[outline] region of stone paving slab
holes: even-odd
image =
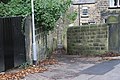
[[[27,76],[23,79],[20,80],[52,80],[54,79],[47,78],[43,76],[42,77],[39,73],[37,74],[31,74]]]
[[[81,72],[83,73],[86,74],[84,73],[88,74],[99,75],[103,75],[108,72],[114,69],[116,65],[118,65],[120,62],[120,60],[111,60],[113,61],[108,61],[98,64],[96,64],[96,65],[86,69]]]
[[[102,75],[100,76],[96,76],[88,80],[120,80],[120,76],[111,76],[107,75],[107,76]]]
[[[97,63],[96,59],[94,63],[94,59],[86,59],[86,62],[85,59],[81,59],[81,60],[80,62],[80,58],[76,58],[74,61],[73,58],[68,58],[70,59],[69,60],[66,58],[64,56],[64,60],[63,57],[61,61],[59,61],[59,64],[53,65],[48,66],[48,68],[49,70],[45,72],[41,73],[31,74],[27,76],[23,79],[21,80],[120,80],[120,60],[104,61],[106,62],[101,61],[101,62],[98,61]],[[68,61],[71,60],[73,61]]]
[[[72,79],[70,80],[88,80],[95,76],[95,75],[82,74],[80,75],[79,76]]]

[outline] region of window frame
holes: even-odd
[[[115,0],[109,0],[109,8],[120,8],[120,0],[117,0],[117,5],[115,5]]]
[[[82,6],[82,16],[88,16],[88,7],[84,6],[83,8]]]

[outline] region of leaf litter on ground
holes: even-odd
[[[54,58],[50,59],[46,59],[39,62],[38,63],[37,65],[33,66],[33,65],[28,67],[25,69],[19,70],[21,71],[13,72],[7,72],[0,74],[0,80],[18,80],[22,79],[26,76],[30,74],[39,73],[41,73],[48,70],[46,67],[48,65],[53,65],[58,63],[59,62],[55,59]]]

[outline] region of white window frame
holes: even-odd
[[[82,7],[82,16],[88,16],[88,7]],[[85,15],[83,12],[86,8],[87,12]]]
[[[120,0],[117,0],[117,5],[115,6],[114,4],[114,0],[109,0],[109,7],[120,7]]]

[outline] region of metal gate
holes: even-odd
[[[0,18],[0,71],[4,71],[10,69],[19,65],[25,62],[26,61],[25,46],[25,37],[22,32],[21,21],[22,23],[22,17],[10,17],[6,18]]]
[[[120,51],[120,24],[113,24],[109,25],[109,51],[119,53]]]

